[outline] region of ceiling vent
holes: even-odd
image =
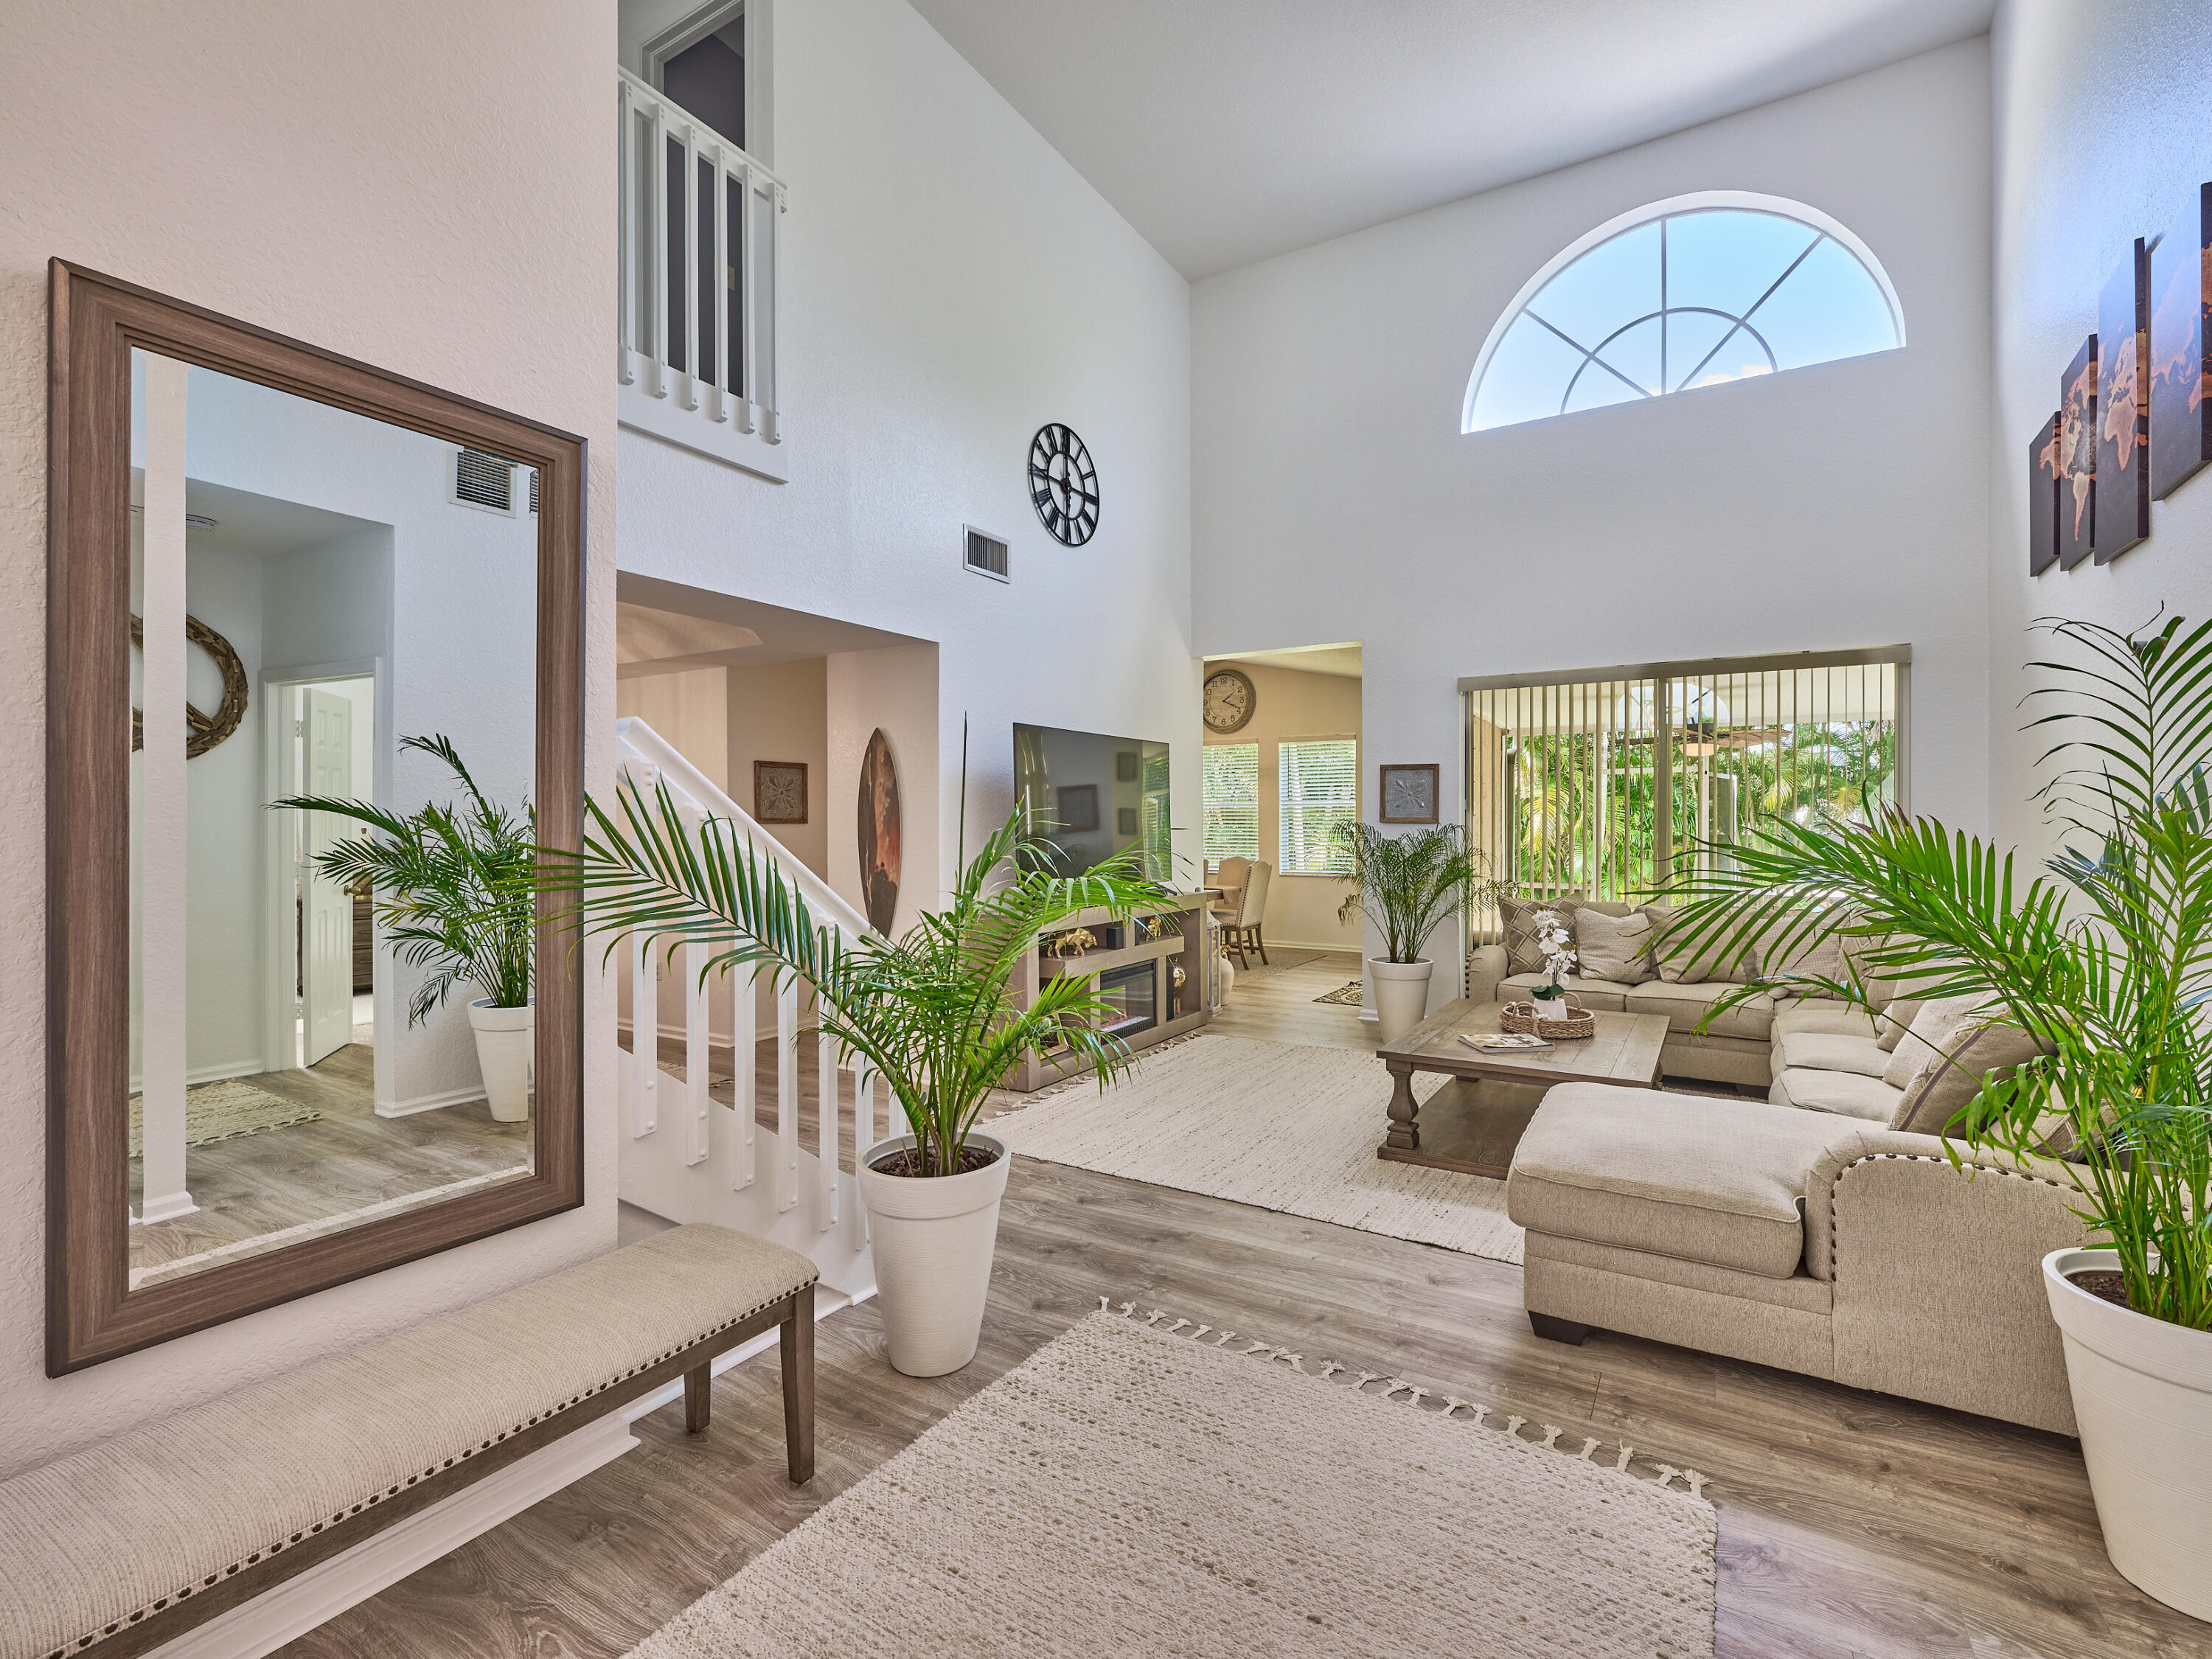
[[[456,504],[514,517],[514,470],[510,463],[483,452],[465,447],[456,451],[453,470],[451,495]]]
[[[971,572],[1004,582],[1010,581],[1008,544],[1005,540],[970,526],[964,526],[964,566]]]

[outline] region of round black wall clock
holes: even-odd
[[[1085,544],[1097,528],[1100,501],[1096,471],[1082,440],[1066,425],[1054,422],[1040,428],[1033,438],[1029,458],[1029,478],[1033,503],[1043,526],[1063,544],[1072,547]]]

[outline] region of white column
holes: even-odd
[[[186,1188],[185,1104],[187,1061],[185,496],[187,365],[148,353],[143,537],[141,892],[143,1200],[140,1219],[149,1224],[187,1214],[197,1209]]]

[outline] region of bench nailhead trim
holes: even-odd
[[[453,1463],[542,1421],[550,1421],[555,1416],[695,1346],[769,1308],[793,1292],[785,1292],[702,1333],[699,1336],[575,1395],[554,1410],[528,1418],[525,1423],[498,1433],[477,1448],[465,1449],[454,1456],[408,1478],[403,1484],[407,1487],[452,1467]],[[273,1543],[207,1577],[202,1584],[211,1587],[221,1577],[227,1577],[301,1540],[309,1533],[319,1533],[326,1525],[333,1525],[386,1498],[398,1494],[403,1485],[393,1485],[380,1494],[373,1494],[362,1504],[356,1504],[350,1510],[342,1510],[325,1522],[318,1522],[305,1533],[295,1533],[289,1540]],[[125,1618],[52,1651],[46,1659],[64,1659],[71,1651],[82,1652],[125,1626],[167,1607],[172,1599],[180,1600],[192,1593],[193,1587],[188,1586],[127,1614]],[[805,1289],[819,1281],[817,1277],[794,1289]]]

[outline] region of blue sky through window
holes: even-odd
[[[1489,356],[1470,406],[1466,429],[1473,431],[1644,398],[1893,348],[1901,343],[1887,295],[1855,252],[1826,231],[1778,211],[1728,207],[1696,209],[1646,220],[1596,244],[1551,276],[1507,326]]]

